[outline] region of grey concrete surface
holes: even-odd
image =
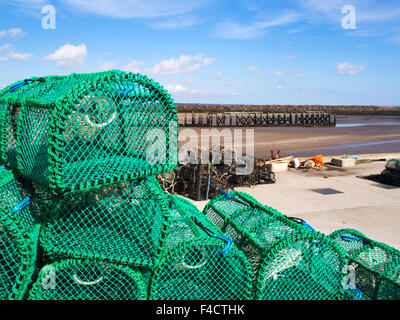
[[[304,219],[312,226],[323,233],[328,234],[338,229],[350,228],[358,230],[374,240],[379,241],[400,249],[400,187],[390,187],[359,177],[379,173],[384,169],[385,161],[360,164],[353,168],[342,168],[326,165],[321,169],[315,169],[308,171],[294,169],[276,174],[277,180],[276,184],[260,185],[251,188],[245,187],[239,187],[234,189],[250,194],[263,204],[273,207],[286,215]],[[325,195],[312,191],[312,189],[330,188],[343,193]],[[208,201],[202,201],[198,202],[188,199],[202,210]]]

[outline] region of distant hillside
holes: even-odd
[[[335,106],[313,105],[213,105],[209,104],[205,105],[197,104],[177,104],[178,112],[223,112],[245,111],[268,112],[294,112],[317,111],[323,111],[333,113],[339,115],[387,115],[400,116],[400,107],[365,106]]]

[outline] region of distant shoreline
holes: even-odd
[[[322,111],[332,113],[338,115],[377,115],[400,116],[400,107],[370,106],[344,106],[310,105],[229,105],[207,104],[178,104],[176,105],[178,112],[182,113],[189,112],[236,112],[240,111],[257,112],[295,112],[318,111]]]

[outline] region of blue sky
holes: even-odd
[[[65,74],[115,69],[141,73],[153,78],[169,90],[176,102],[208,103],[259,104],[400,105],[400,1],[358,0],[194,0],[66,0],[62,1],[26,0],[0,0],[0,87],[24,78],[54,74]],[[42,29],[42,7],[50,4],[56,9],[56,29]],[[355,9],[356,29],[343,29],[341,20],[348,15],[341,10],[347,4]]]

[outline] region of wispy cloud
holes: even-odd
[[[231,80],[227,82],[226,85],[231,86],[243,86],[244,84],[244,82],[240,80]]]
[[[26,32],[19,28],[11,28],[7,30],[0,30],[0,38],[7,37],[15,38],[18,37],[25,35],[26,35]]]
[[[282,60],[292,60],[296,58],[296,55],[287,55],[289,56],[283,56],[279,58]]]
[[[241,39],[243,40],[256,38],[265,34],[267,28],[281,26],[297,22],[299,19],[299,14],[292,12],[282,14],[276,18],[271,20],[261,20],[255,21],[250,24],[242,24],[234,22],[228,21],[222,22],[216,25],[216,36],[220,38],[237,39]]]
[[[307,78],[308,76],[304,71],[302,68],[295,68],[292,72],[290,76],[290,77],[295,78]]]
[[[193,17],[186,16],[183,16],[179,17],[172,17],[174,18],[168,17],[164,18],[151,24],[151,27],[158,29],[167,29],[171,30],[184,29],[193,25],[197,22],[196,21]]]
[[[105,16],[117,18],[146,18],[164,17],[182,14],[189,12],[203,5],[206,1],[192,0],[194,1],[180,0],[112,0],[65,0],[64,3],[75,10]]]
[[[259,67],[257,66],[251,66],[247,68],[247,71],[250,72],[255,72],[259,70]]]
[[[198,70],[203,67],[213,64],[215,61],[215,59],[204,54],[199,54],[195,56],[187,55],[182,55],[178,58],[172,58],[162,61],[150,68],[146,70],[148,73],[155,74],[176,74],[193,72]]]
[[[31,58],[33,54],[29,53],[20,53],[16,52],[16,47],[15,49],[14,45],[6,43],[6,44],[0,46],[0,53],[2,52],[6,55],[0,56],[0,61],[5,61],[9,59],[10,58],[16,60],[23,61],[27,61]]]
[[[19,53],[12,51],[11,50],[8,54],[8,58],[9,57],[16,60],[23,61],[28,61],[32,55],[31,53]]]
[[[359,65],[354,65],[349,62],[338,62],[336,66],[336,72],[341,75],[355,75],[362,71],[366,68],[364,63],[362,63]]]

